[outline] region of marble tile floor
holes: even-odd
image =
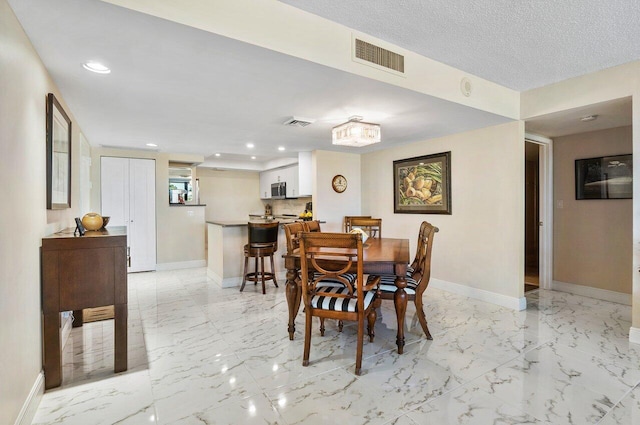
[[[304,319],[299,313],[295,341],[287,340],[287,308],[283,284],[277,289],[270,285],[266,296],[249,286],[242,294],[236,288],[222,289],[207,278],[205,268],[129,275],[129,371],[113,374],[113,321],[91,323],[73,330],[63,354],[63,386],[45,393],[33,424],[338,424],[394,424],[398,425],[449,424],[640,424],[640,346],[627,342],[632,310],[627,306],[559,292],[539,290],[527,294],[528,310],[519,312],[431,288],[425,294],[425,307],[434,341],[427,341],[423,336],[411,302],[408,308],[405,353],[398,356],[395,345],[396,323],[393,303],[385,301],[379,312],[374,343],[364,342],[363,375],[354,376],[356,328],[348,323],[341,334],[330,320],[323,338],[314,322],[310,366],[301,367]]]

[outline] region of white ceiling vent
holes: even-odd
[[[372,64],[387,71],[391,71],[400,75],[404,75],[405,69],[404,56],[389,50],[354,37],[354,47],[353,52],[355,61],[371,65]]]
[[[298,127],[305,127],[315,122],[315,119],[305,118],[293,116],[289,119],[283,123],[283,124],[287,126]]]

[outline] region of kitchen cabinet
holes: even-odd
[[[312,156],[311,152],[299,152],[298,175],[298,196],[312,196],[313,179],[312,178]]]
[[[273,180],[274,174],[274,170],[267,170],[260,173],[260,181],[259,185],[260,189],[260,199],[271,199],[271,184],[277,182]]]

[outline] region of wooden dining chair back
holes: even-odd
[[[371,216],[345,216],[344,219],[343,223],[344,227],[344,231],[345,233],[349,233],[350,232],[352,228],[351,223],[351,219],[356,218],[371,218]]]
[[[306,231],[305,222],[294,222],[292,223],[286,224],[283,226],[285,231],[285,235],[287,244],[287,253],[291,254],[299,248],[299,237],[300,233]]]
[[[378,295],[379,278],[370,277],[365,285],[363,278],[363,249],[362,236],[358,234],[315,232],[305,232],[301,234],[300,243],[302,294],[305,307],[305,336],[303,360],[303,366],[308,366],[311,342],[313,316],[321,318],[321,327],[325,318],[353,321],[357,322],[356,374],[359,375],[361,371],[364,331],[364,321],[367,317],[370,342],[374,337],[374,325],[376,318],[374,303]],[[356,278],[352,281],[343,276],[356,269]],[[324,285],[327,281],[331,282],[340,281],[342,286]]]
[[[318,220],[314,220],[312,221],[305,221],[304,224],[307,232],[321,232],[320,222]]]
[[[438,228],[425,221],[420,226],[415,257],[412,263],[407,269],[406,281],[407,285],[405,289],[409,300],[413,300],[415,304],[417,316],[424,333],[427,338],[431,341],[432,337],[429,331],[427,322],[423,307],[423,295],[429,284],[431,269],[431,258],[434,236],[439,230]],[[394,295],[397,289],[395,283],[396,275],[382,275],[380,285],[381,299],[394,299]]]
[[[278,286],[276,278],[275,266],[273,257],[278,248],[278,237],[279,222],[260,223],[248,222],[248,242],[244,247],[244,258],[243,281],[239,292],[243,292],[247,280],[252,281],[256,284],[261,281],[263,294],[266,293],[265,281],[272,280],[277,288]],[[265,257],[270,257],[271,271],[269,272],[265,271],[264,262]],[[248,263],[250,258],[255,258],[255,264],[253,273],[248,271]]]
[[[382,225],[382,219],[378,218],[373,218],[353,217],[350,221],[351,226],[351,230],[354,228],[359,228],[366,232],[369,237],[374,238],[382,238],[382,233],[381,229]]]

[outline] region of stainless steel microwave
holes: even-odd
[[[286,182],[281,182],[277,183],[272,183],[271,186],[271,198],[274,199],[285,199],[286,195]]]

